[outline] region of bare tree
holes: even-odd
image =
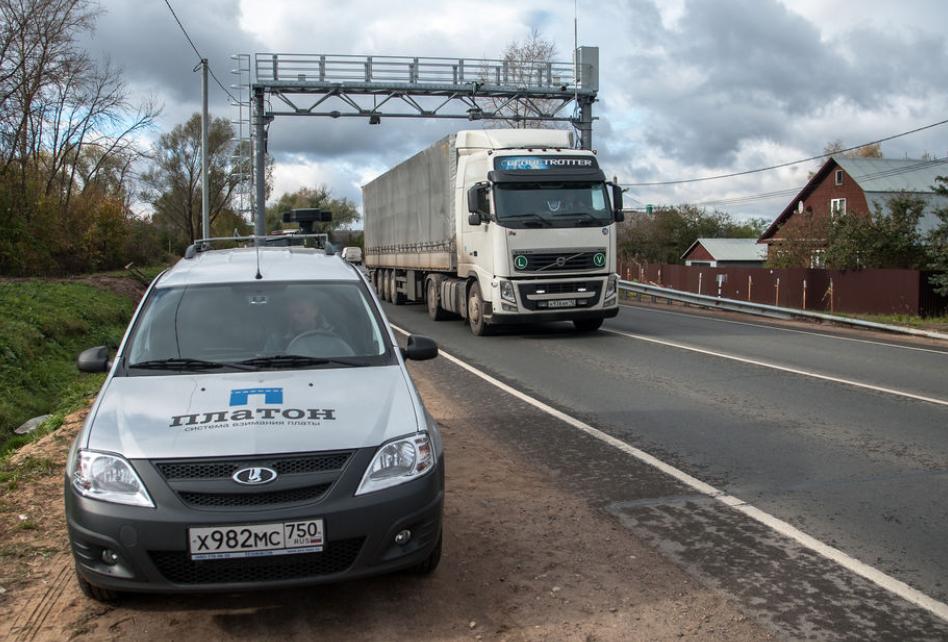
[[[501,84],[524,88],[538,83],[548,72],[548,64],[552,62],[557,54],[556,45],[550,40],[545,39],[537,29],[533,29],[525,40],[509,42],[502,55],[500,76]],[[560,101],[527,98],[511,100],[497,98],[492,100],[494,110],[504,116],[503,120],[497,121],[501,126],[517,128],[544,127],[552,128],[556,125],[548,121],[528,119],[551,113],[560,105]]]

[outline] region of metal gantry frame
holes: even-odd
[[[247,101],[240,93],[238,125],[241,135],[238,150],[249,150],[250,145],[244,146],[244,114],[253,121],[247,124],[252,131],[253,167],[253,188],[249,190],[257,237],[265,235],[265,169],[268,125],[276,116],[313,116],[333,118],[367,118],[370,124],[380,124],[383,119],[421,118],[508,121],[521,125],[545,122],[570,123],[578,132],[578,147],[592,149],[592,106],[598,94],[598,47],[578,47],[572,63],[505,60],[343,55],[260,53],[253,56],[252,83],[250,54],[235,56],[241,81],[237,89],[246,90]]]

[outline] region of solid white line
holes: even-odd
[[[792,539],[802,546],[832,561],[897,596],[927,611],[948,622],[948,604],[939,601],[831,546],[816,539],[784,521],[700,480],[644,451],[633,446],[516,389],[450,354],[440,350],[440,356],[510,395],[575,428],[663,472],[698,492],[724,504],[769,527],[779,534]],[[392,328],[406,336],[409,332],[391,323]]]
[[[771,369],[868,390],[948,407],[948,400],[945,400],[895,389],[827,375],[811,371],[728,354],[680,343],[613,329],[600,328],[600,331],[642,341],[730,360],[742,363]]]
[[[777,326],[723,319],[708,315],[692,314],[668,310],[659,310],[643,305],[622,304],[624,308],[639,310],[655,313],[685,317],[691,319],[709,320],[721,323],[740,325],[793,333],[805,334],[830,339],[848,341],[899,349],[926,352],[948,356],[948,351],[889,343],[850,337],[828,333],[788,328]]]

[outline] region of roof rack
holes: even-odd
[[[286,246],[305,245],[307,239],[312,239],[316,241],[315,248],[324,249],[327,255],[335,254],[335,249],[328,239],[328,234],[322,233],[303,234],[299,233],[285,233],[262,236],[251,235],[243,236],[213,237],[195,240],[192,244],[188,246],[184,254],[184,259],[192,259],[199,253],[213,249],[212,244],[225,242],[252,243],[256,246]]]

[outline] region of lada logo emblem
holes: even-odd
[[[257,485],[269,483],[276,479],[277,475],[276,471],[270,468],[264,467],[250,467],[237,470],[232,476],[232,479],[239,484],[248,485]]]

